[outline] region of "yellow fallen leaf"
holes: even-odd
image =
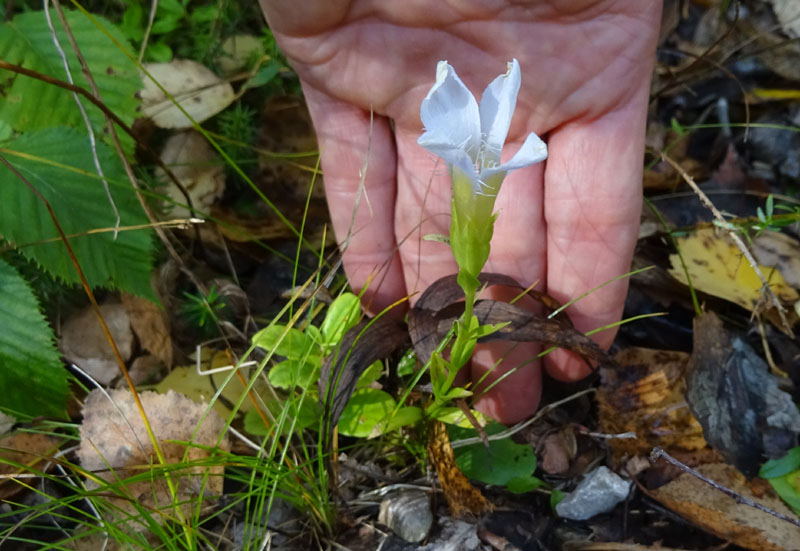
[[[197,402],[210,402],[219,388],[224,386],[220,398],[214,401],[213,407],[224,419],[230,415],[232,405],[238,403],[244,393],[244,388],[238,376],[234,375],[226,385],[225,382],[231,374],[230,370],[209,374],[199,374],[196,365],[177,367],[154,388],[161,394],[173,390],[186,396]],[[230,365],[230,361],[224,352],[203,348],[201,352],[201,370],[205,372]],[[239,410],[244,413],[253,407],[253,402],[246,396]],[[264,394],[264,385],[257,382],[254,388],[255,394]],[[243,372],[245,380],[249,380],[249,372],[246,368]]]
[[[762,284],[754,269],[750,266],[738,248],[724,235],[720,234],[712,228],[699,230],[690,236],[678,238],[677,242],[684,259],[692,283],[697,290],[732,302],[752,311],[760,299]],[[778,269],[759,265],[760,269],[775,295],[784,302],[791,304],[797,301],[800,297],[795,289],[788,285]],[[670,255],[671,268],[669,273],[684,284],[688,283],[678,255]]]

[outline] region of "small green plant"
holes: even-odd
[[[320,326],[308,325],[304,331],[281,324],[274,324],[255,334],[252,339],[254,345],[285,358],[270,368],[267,378],[272,386],[286,391],[288,395],[284,401],[272,402],[276,411],[286,407],[291,408],[296,421],[295,428],[318,428],[321,413],[319,409],[317,384],[325,357],[333,353],[346,354],[346,350],[338,350],[346,331],[356,325],[360,317],[360,302],[358,297],[351,293],[343,293],[331,303]],[[383,369],[381,362],[374,362],[359,378],[355,391],[341,415],[338,425],[340,434],[356,437],[374,437],[421,420],[421,409],[411,406],[399,406],[391,395],[373,385],[381,376]],[[245,419],[246,430],[254,434],[265,434],[269,431],[256,411],[249,411]]]
[[[769,481],[773,488],[782,500],[788,504],[796,513],[800,515],[800,447],[794,447],[788,451],[786,455],[780,459],[767,461],[760,470],[759,476]]]
[[[219,294],[216,288],[212,285],[205,296],[200,295],[188,292],[184,292],[185,301],[180,307],[180,312],[193,326],[206,331],[213,331],[221,320],[224,318],[228,310],[228,305],[223,296]]]
[[[203,60],[210,52],[214,41],[209,40],[213,24],[227,13],[216,2],[198,6],[189,6],[191,0],[160,0],[157,4],[155,16],[149,30],[148,42],[144,57],[144,61],[165,62],[170,61],[175,53],[182,57],[190,57]],[[128,1],[120,23],[120,29],[130,41],[139,46],[148,34],[148,27],[150,3],[139,0]],[[187,27],[191,32],[186,32]]]

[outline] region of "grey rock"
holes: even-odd
[[[599,514],[611,511],[614,507],[628,496],[631,485],[631,481],[622,478],[605,466],[600,466],[585,476],[572,493],[568,494],[556,507],[556,511],[561,517],[573,520],[587,520]]]

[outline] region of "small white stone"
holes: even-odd
[[[601,466],[585,476],[575,489],[556,506],[557,513],[563,518],[574,520],[587,520],[599,514],[611,511],[617,504],[626,499],[630,491],[631,481],[624,479],[606,467]]]

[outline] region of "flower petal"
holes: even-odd
[[[481,170],[479,178],[483,180],[491,176],[500,172],[507,172],[528,166],[542,161],[547,158],[547,145],[534,133],[530,133],[521,147],[513,157],[508,161],[495,167],[486,168]]]
[[[489,160],[499,161],[503,145],[506,139],[515,107],[521,80],[521,74],[518,61],[514,58],[509,64],[506,74],[499,76],[486,88],[481,99],[480,108],[480,121],[485,150],[485,157]]]
[[[437,66],[437,74],[435,83],[421,104],[420,115],[425,131],[418,140],[419,145],[438,155],[442,154],[436,150],[446,146],[463,150],[473,159],[477,158],[481,142],[480,113],[476,100],[457,75],[454,69],[445,61],[440,61]]]
[[[434,143],[430,143],[424,146],[427,150],[443,159],[449,168],[456,167],[473,181],[473,184],[476,185],[478,174],[475,163],[466,151],[458,147],[453,147],[448,144]]]

